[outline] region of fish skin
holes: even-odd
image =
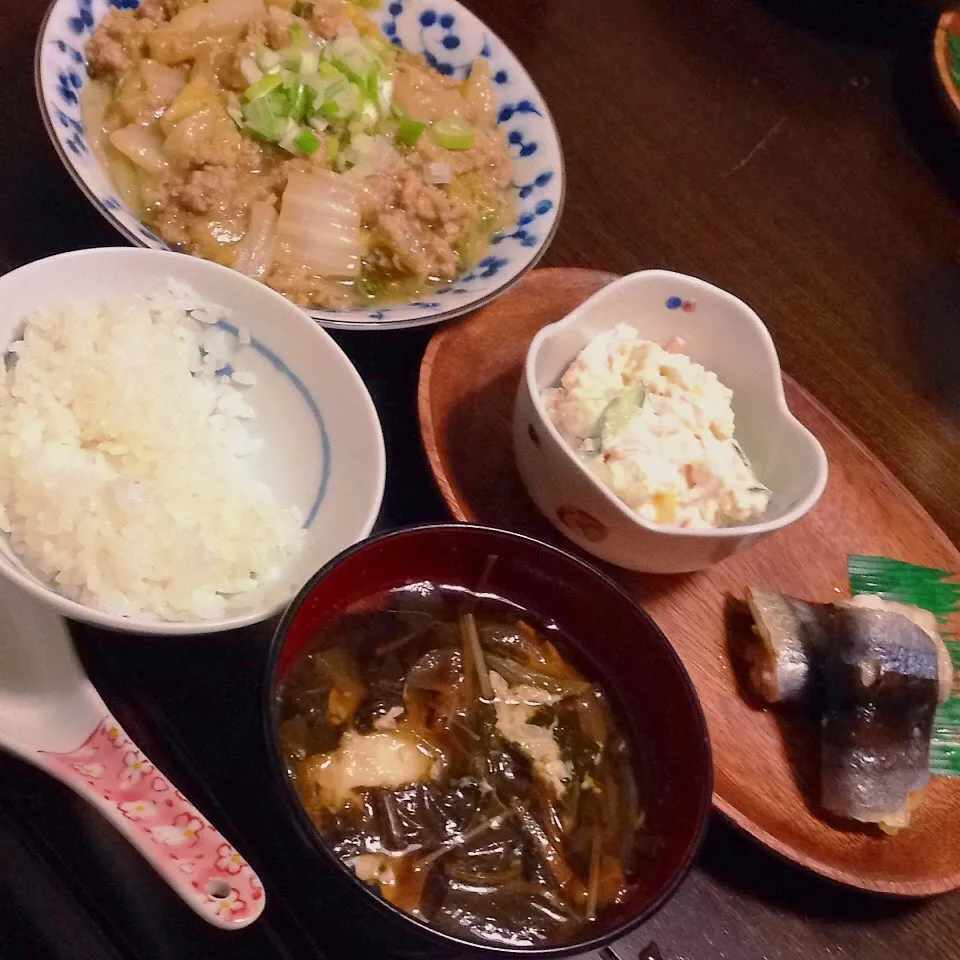
[[[843,602],[842,606],[864,607],[872,609],[882,609],[901,614],[914,623],[932,639],[937,648],[938,656],[938,683],[939,689],[938,702],[942,704],[951,697],[954,678],[954,672],[951,656],[940,634],[936,617],[928,610],[912,605],[886,599],[876,594],[863,594],[851,598]]]
[[[754,647],[751,657],[750,681],[756,693],[770,704],[785,704],[801,700],[811,691],[814,672],[814,651],[826,641],[827,633],[822,610],[829,605],[807,603],[767,589],[747,588],[747,602],[755,622],[755,629],[761,650]]]
[[[938,653],[934,641],[918,626],[900,614],[885,610],[841,605],[833,608],[829,652],[820,659],[819,668],[822,678],[822,705],[821,802],[825,809],[838,816],[871,823],[905,825],[915,799],[911,792],[923,789],[929,778],[929,746],[938,695]]]

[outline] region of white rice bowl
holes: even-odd
[[[69,302],[28,315],[21,339],[10,345],[0,385],[0,525],[18,556],[66,597],[111,613],[173,620],[222,618],[230,608],[239,611],[256,603],[256,590],[279,579],[287,560],[301,546],[303,515],[296,506],[280,506],[269,487],[251,473],[248,459],[261,445],[247,427],[254,414],[236,384],[253,385],[255,378],[241,368],[243,346],[214,324],[228,313],[187,287],[170,282],[145,293],[98,302]]]
[[[0,387],[0,574],[74,618],[126,632],[187,635],[241,627],[278,613],[320,566],[370,532],[379,510],[385,479],[383,438],[371,399],[355,369],[333,340],[278,294],[220,265],[173,253],[130,249],[74,251],[26,266],[0,277],[0,337],[6,360]]]

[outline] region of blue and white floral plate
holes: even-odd
[[[456,0],[384,0],[384,6],[370,14],[393,43],[422,54],[441,73],[464,78],[476,56],[488,57],[494,81],[498,124],[506,131],[515,163],[516,221],[494,237],[485,256],[456,282],[416,302],[374,310],[360,309],[340,311],[309,309],[308,314],[325,326],[358,329],[398,328],[439,322],[473,310],[500,294],[543,255],[556,229],[564,197],[564,170],[559,138],[548,109],[529,75],[502,41]],[[164,250],[168,246],[120,201],[107,176],[87,145],[80,114],[79,95],[86,78],[83,49],[97,23],[112,7],[134,8],[140,0],[54,0],[42,25],[36,49],[35,74],[41,113],[52,140],[71,176],[104,217],[134,244]]]

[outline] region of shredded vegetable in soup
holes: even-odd
[[[339,858],[387,900],[435,928],[458,937],[507,945],[553,944],[575,939],[604,909],[630,892],[650,843],[630,750],[604,692],[568,664],[553,641],[556,629],[537,629],[521,611],[505,603],[424,583],[397,590],[328,624],[284,678],[278,696],[281,744],[301,800],[324,839]]]
[[[452,279],[479,258],[494,231],[510,219],[512,165],[505,136],[496,127],[488,64],[478,58],[463,82],[440,74],[423,59],[388,42],[359,6],[340,0],[209,0],[143,0],[135,10],[110,10],[86,46],[90,79],[83,87],[82,106],[87,136],[125,203],[168,243],[186,252],[221,262],[262,281],[304,306],[344,308],[409,299]]]

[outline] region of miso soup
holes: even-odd
[[[632,752],[604,691],[579,672],[564,656],[562,635],[506,602],[424,583],[390,592],[329,622],[283,680],[278,695],[281,743],[296,790],[322,837],[343,863],[390,902],[433,927],[460,938],[509,945],[548,945],[573,940],[606,908],[624,898],[638,879],[649,838]]]

